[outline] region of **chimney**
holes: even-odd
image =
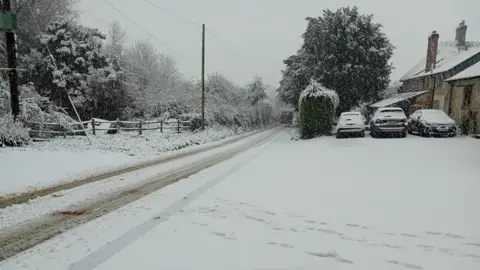
[[[425,72],[429,72],[435,68],[437,55],[438,48],[439,34],[435,31],[434,30],[428,38],[427,56],[426,63]]]
[[[467,49],[466,42],[466,37],[467,25],[466,25],[464,20],[462,20],[459,25],[458,27],[457,25],[455,39],[458,50],[465,50]]]

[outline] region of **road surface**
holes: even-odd
[[[281,131],[267,142],[119,209],[98,219],[89,222],[0,263],[0,269],[193,269],[455,269],[480,269],[480,217],[478,213],[480,182],[480,154],[478,140],[467,138],[433,139],[410,136],[405,139],[378,139],[366,138],[337,140],[333,136],[304,141],[291,141],[289,131]]]

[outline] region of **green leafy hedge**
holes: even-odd
[[[330,90],[322,86],[318,83],[312,80],[309,86],[302,93],[299,100],[300,115],[299,117],[300,137],[303,139],[307,139],[322,135],[329,135],[332,128],[335,115],[335,110],[339,103],[338,96],[335,91]]]

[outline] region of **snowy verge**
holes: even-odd
[[[45,196],[30,200],[29,203],[17,204],[1,209],[0,207],[0,231],[13,227],[19,227],[19,223],[29,222],[34,219],[46,215],[50,216],[52,212],[68,210],[72,207],[80,207],[86,203],[90,203],[94,199],[106,196],[132,188],[153,180],[175,171],[187,168],[191,165],[230,151],[236,151],[240,149],[245,149],[263,140],[276,133],[278,129],[274,129],[257,133],[240,140],[190,155],[187,155],[174,161],[162,163],[139,170],[126,173],[99,181],[74,188],[55,193],[55,196]],[[186,180],[175,183],[177,184]]]
[[[86,137],[80,136],[73,136],[65,138],[60,138],[50,141],[33,143],[26,148],[42,151],[56,151],[58,150],[76,152],[91,150],[107,153],[122,153],[129,156],[154,156],[168,151],[179,150],[190,146],[204,144],[210,142],[217,141],[232,136],[244,133],[244,130],[233,130],[229,128],[221,127],[213,127],[202,131],[197,132],[167,133],[162,133],[158,131],[146,131],[141,135],[135,132],[121,132],[118,134],[103,135],[89,136],[93,143],[90,145]]]
[[[227,129],[209,129],[205,131],[196,133],[174,134],[148,134],[141,136],[134,136],[130,134],[102,136],[95,140],[92,145],[86,144],[86,138],[78,138],[60,139],[50,142],[34,144],[26,148],[0,149],[0,164],[4,167],[3,171],[4,181],[0,189],[0,196],[8,197],[20,193],[49,187],[61,183],[65,183],[135,167],[158,163],[164,160],[195,153],[217,147],[246,137],[261,131],[249,132],[234,136],[237,132]],[[138,153],[148,153],[148,148],[154,148],[149,152],[157,155],[145,156],[129,156],[121,153],[121,149],[129,149]],[[177,151],[170,151],[177,148],[182,143],[190,147],[184,147]],[[24,169],[27,163],[29,169]],[[174,143],[169,146],[169,141]]]
[[[159,213],[181,200],[206,184],[213,178],[226,173],[236,164],[247,162],[263,149],[254,149],[243,153],[233,159],[224,162],[193,175],[184,180],[169,186],[142,199],[134,202],[106,215],[64,233],[15,256],[0,262],[0,269],[47,269],[52,270],[71,269],[71,264],[79,261],[143,223],[152,219]]]

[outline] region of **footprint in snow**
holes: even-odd
[[[405,233],[401,233],[400,235],[406,237],[413,238],[417,238],[420,237],[412,234]]]
[[[474,246],[480,248],[480,243],[475,243],[471,242],[473,243],[465,243],[464,245],[470,246]]]
[[[429,231],[427,231],[426,234],[436,236],[443,236],[448,238],[459,239],[467,239],[466,237],[461,235],[449,233],[444,233]]]
[[[239,205],[248,206],[254,208],[260,208],[258,206],[245,202],[240,202],[238,203]]]
[[[192,222],[192,224],[203,227],[208,227],[208,224],[203,223],[199,222],[194,222],[196,221]]]
[[[320,252],[305,252],[308,254],[316,257],[323,258],[331,258],[336,260],[337,261],[342,263],[353,264],[353,262],[344,258],[343,258],[340,256],[334,251],[332,252],[328,252],[324,253]]]
[[[424,268],[420,266],[407,263],[400,262],[395,260],[390,260],[386,261],[387,263],[396,265],[400,265],[408,269],[422,269]]]
[[[364,226],[359,225],[357,224],[353,224],[347,223],[346,226],[351,227],[361,228],[366,230],[370,230],[371,228]]]
[[[292,218],[305,218],[305,217],[299,214],[294,213],[290,212],[286,212],[285,214],[288,214],[286,215]]]
[[[280,243],[272,242],[268,242],[268,245],[275,246],[279,246],[285,248],[294,248],[294,246],[288,244]]]
[[[458,239],[465,239],[467,238],[461,235],[455,234],[446,233],[444,236],[449,238]]]
[[[434,246],[422,244],[418,244],[417,247],[430,251],[435,248]]]
[[[346,240],[356,242],[363,243],[367,242],[367,240],[361,239],[356,239],[344,236],[342,236],[339,238]],[[377,244],[368,244],[371,246],[380,246]]]
[[[463,256],[461,257],[471,258],[478,259],[476,260],[480,259],[480,255],[474,254],[464,254],[460,256]]]
[[[252,216],[248,215],[245,215],[246,218],[259,222],[266,224],[268,224],[270,223],[266,221],[266,220]]]
[[[224,238],[228,240],[236,240],[236,238],[232,236],[230,236],[224,233],[220,232],[210,231],[210,233],[216,236]]]

